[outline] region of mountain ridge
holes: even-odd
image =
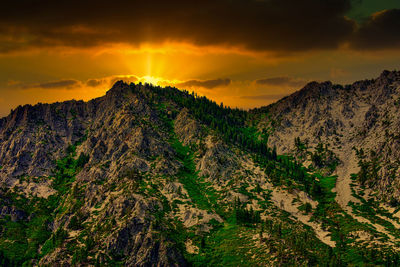
[[[386,171],[390,169],[400,147],[393,136],[398,132],[398,123],[393,117],[390,123],[384,122],[385,114],[396,114],[398,107],[389,95],[399,93],[399,72],[384,72],[378,79],[353,83],[347,90],[329,83],[311,83],[301,90],[265,108],[246,111],[224,107],[206,98],[170,87],[166,88],[144,84],[129,84],[119,81],[102,97],[86,102],[78,101],[18,107],[8,116],[0,120],[0,195],[0,263],[12,265],[84,265],[175,266],[299,265],[394,264],[400,261],[396,251],[400,243],[400,220],[397,206],[396,175],[392,186]],[[387,162],[377,162],[376,156],[360,156],[361,148],[385,156]],[[388,142],[375,135],[387,128],[393,152],[388,152]],[[380,92],[378,97],[368,97],[365,89],[374,89]],[[373,194],[385,191],[384,198]]]

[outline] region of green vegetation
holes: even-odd
[[[197,240],[197,244],[200,250],[196,255],[190,254],[186,256],[194,266],[259,266],[267,263],[274,262],[283,265],[293,266],[294,265],[320,265],[324,266],[330,263],[337,263],[336,259],[333,255],[333,250],[317,239],[311,229],[293,221],[289,218],[287,213],[277,210],[273,205],[267,208],[274,214],[274,218],[263,220],[257,219],[251,222],[245,218],[245,223],[232,217],[224,225],[218,225],[208,234]],[[238,213],[234,208],[233,216]],[[289,252],[286,248],[290,248]]]
[[[352,186],[352,194],[355,198],[359,200],[359,203],[350,202],[349,204],[352,208],[355,213],[356,214],[364,217],[371,221],[372,223],[380,225],[386,228],[386,231],[398,238],[400,238],[400,230],[395,227],[391,221],[398,223],[400,223],[400,219],[394,216],[390,213],[382,208],[376,200],[374,196],[371,196],[367,199],[361,196],[364,195],[365,186],[362,186],[359,188]],[[357,179],[357,175],[353,175],[352,178],[353,182]]]
[[[203,97],[198,97],[195,93],[182,92],[172,88],[163,89],[147,85],[146,89],[154,93],[153,101],[161,103],[175,103],[178,109],[185,107],[198,120],[218,133],[222,139],[252,154],[254,159],[264,170],[275,186],[285,186],[289,188],[297,188],[308,193],[313,199],[318,200],[318,205],[312,216],[313,220],[321,223],[323,227],[332,233],[332,238],[336,243],[336,247],[330,250],[328,254],[322,254],[306,255],[311,259],[326,264],[330,262],[338,265],[372,263],[377,264],[384,264],[392,261],[393,255],[397,255],[390,251],[383,254],[384,249],[378,248],[370,248],[352,239],[352,233],[358,231],[377,233],[371,226],[360,223],[342,210],[335,200],[335,195],[332,191],[336,182],[336,177],[328,175],[335,170],[339,160],[329,149],[327,145],[321,143],[316,146],[313,152],[309,152],[306,144],[302,143],[300,139],[295,140],[298,151],[310,157],[315,168],[313,174],[293,157],[285,155],[277,155],[275,148],[270,149],[267,145],[269,129],[260,133],[251,125],[256,124],[255,118],[257,117],[240,110],[227,108],[217,104]],[[140,95],[143,89],[131,84],[133,92]],[[372,174],[376,173],[377,165],[372,164]],[[304,255],[305,251],[303,246],[300,254]],[[306,209],[310,213],[310,206]],[[259,228],[260,223],[256,224]]]
[[[255,241],[251,237],[257,234],[257,230],[233,224],[225,224],[217,229],[213,234],[203,239],[200,245],[200,254],[193,256],[191,263],[195,266],[256,266],[263,262],[267,262],[271,260],[270,256],[265,253],[266,246],[258,248],[254,245]],[[257,257],[252,258],[252,255],[256,255]]]
[[[14,212],[22,214],[22,218],[13,219],[11,215],[0,220],[0,261],[3,261],[3,266],[7,266],[7,262],[11,266],[18,265],[29,264],[30,260],[35,259],[39,259],[41,255],[38,252],[39,246],[45,242],[50,237],[50,233],[48,226],[52,218],[51,213],[54,209],[56,205],[54,199],[49,199],[48,201],[36,197],[29,199],[22,195],[8,192],[3,195],[2,193],[1,206],[15,206],[17,210]],[[27,216],[31,216],[30,221],[27,220]]]
[[[314,165],[318,168],[327,168],[330,174],[331,173],[336,169],[336,168],[339,163],[339,161],[333,152],[328,149],[328,145],[326,144],[320,143],[315,147],[315,152],[311,154],[311,159]]]
[[[258,211],[254,211],[251,207],[250,209],[246,208],[244,203],[241,203],[239,198],[238,197],[235,201],[233,211],[234,221],[238,224],[246,225],[251,227],[254,224],[260,223],[261,221],[260,213],[262,213]]]
[[[361,184],[362,185],[374,186],[378,179],[378,173],[381,167],[380,165],[379,158],[376,152],[372,150],[370,152],[370,160],[367,159],[367,156],[363,149],[357,150],[359,149],[354,148],[356,152],[356,154],[359,160],[358,165],[360,168],[360,170],[357,176],[358,180]]]
[[[192,201],[201,209],[208,210],[219,209],[216,201],[217,195],[215,191],[208,187],[208,184],[204,180],[204,178],[200,178],[196,169],[194,161],[194,155],[190,148],[182,145],[180,141],[175,138],[171,142],[172,146],[177,154],[178,159],[182,162],[183,166],[181,167],[177,176],[179,181],[183,184],[189,195]]]
[[[85,136],[74,145],[69,146],[66,151],[67,155],[62,159],[57,161],[54,180],[52,184],[57,193],[46,198],[32,197],[28,198],[23,194],[17,192],[13,193],[9,191],[0,194],[0,201],[1,205],[16,207],[18,213],[24,215],[20,218],[12,219],[9,215],[0,220],[0,237],[0,261],[9,266],[31,265],[31,260],[38,260],[45,255],[49,253],[62,244],[64,240],[68,235],[66,231],[60,228],[53,234],[48,226],[54,219],[66,194],[71,191],[71,184],[75,180],[75,176],[88,161],[88,157],[82,153],[75,161],[76,152],[75,154],[76,146],[83,142]],[[41,251],[38,250],[42,246]]]
[[[271,120],[267,129],[258,129],[259,118],[269,119],[268,113],[254,114],[238,109],[232,109],[192,93],[182,92],[174,88],[164,88],[131,84],[132,93],[147,99],[157,112],[138,121],[145,127],[157,130],[159,136],[167,145],[168,151],[161,155],[147,154],[146,159],[155,169],[160,160],[173,158],[178,171],[171,174],[141,172],[134,168],[122,171],[116,179],[94,181],[104,194],[121,192],[126,199],[121,205],[126,205],[120,217],[105,217],[105,199],[94,200],[94,209],[89,212],[92,218],[83,212],[85,189],[89,184],[76,184],[75,177],[90,160],[84,152],[77,156],[76,149],[85,138],[67,148],[65,157],[56,162],[52,186],[57,192],[48,198],[27,197],[19,192],[0,192],[0,205],[8,207],[14,207],[20,217],[15,219],[15,214],[6,215],[0,219],[0,265],[11,266],[32,265],[59,248],[72,260],[72,265],[124,265],[125,256],[119,247],[112,248],[109,255],[94,252],[101,247],[96,242],[118,228],[131,213],[132,193],[152,198],[156,204],[150,204],[145,218],[154,242],[165,242],[166,246],[179,249],[192,266],[257,266],[272,262],[277,265],[292,266],[353,266],[378,265],[395,266],[399,264],[399,255],[392,248],[378,244],[374,247],[356,237],[358,231],[370,234],[372,240],[388,240],[387,236],[379,232],[370,224],[361,223],[341,209],[335,199],[334,189],[337,177],[332,175],[338,163],[338,159],[326,144],[321,143],[313,148],[299,138],[295,138],[295,155],[278,155],[275,147],[268,147],[268,136],[278,122]],[[230,197],[229,190],[217,191],[206,177],[202,177],[196,169],[196,161],[203,151],[204,143],[200,142],[184,145],[178,138],[174,130],[174,120],[181,108],[187,108],[192,116],[201,123],[202,132],[211,133],[231,146],[232,150],[251,156],[257,166],[263,170],[272,184],[290,192],[303,191],[319,203],[314,207],[309,203],[304,203],[298,208],[331,234],[331,240],[335,242],[336,247],[330,247],[317,238],[312,228],[295,220],[292,215],[275,207],[270,198],[271,190],[265,190],[262,183],[253,184],[251,171],[240,173],[224,185],[249,201],[241,202],[239,197]],[[390,234],[400,238],[400,232],[389,220],[400,221],[382,208],[372,199],[366,200],[359,195],[363,192],[352,190],[361,203],[350,203],[355,213],[383,226]],[[377,154],[372,151],[368,160],[363,150],[357,150],[361,171],[356,177],[361,184],[371,186],[377,178],[380,165]],[[180,205],[189,205],[202,211],[196,215],[199,221],[209,215],[217,216],[203,225],[185,226],[178,216]],[[166,182],[180,182],[176,194],[183,197],[182,190],[186,192],[191,201],[179,198],[170,200],[162,189]],[[185,250],[188,240],[198,249],[198,253],[191,254]],[[98,167],[104,171],[115,165],[109,161],[100,163]],[[62,223],[53,231],[49,228],[55,220]],[[310,158],[313,167],[304,167],[302,163]],[[70,110],[72,120],[77,114],[75,110]],[[31,177],[21,177],[21,181],[31,181]],[[150,123],[154,115],[156,123]],[[94,229],[94,237],[89,233]]]
[[[289,219],[285,217],[285,223],[270,221],[267,228],[260,217],[260,213],[248,208],[237,199],[230,210],[222,210],[216,209],[218,200],[210,189],[204,183],[203,179],[196,174],[194,163],[195,155],[191,148],[183,146],[174,135],[172,119],[167,115],[166,102],[161,100],[162,105],[158,105],[159,115],[165,122],[165,129],[170,132],[172,146],[183,164],[177,176],[179,181],[183,184],[194,204],[201,209],[217,212],[229,224],[222,227],[217,223],[210,234],[199,239],[194,238],[194,242],[201,248],[201,253],[197,256],[186,254],[183,248],[184,255],[194,264],[202,266],[212,264],[225,257],[234,264],[245,265],[255,261],[243,257],[243,253],[233,256],[238,251],[227,245],[233,242],[228,239],[226,245],[221,241],[221,246],[213,245],[220,241],[220,237],[231,237],[237,240],[241,240],[238,235],[261,230],[262,228],[269,229],[271,235],[275,235],[276,229],[291,229],[289,234],[281,233],[276,236],[277,240],[270,240],[267,247],[274,247],[273,242],[280,242],[277,238],[286,240],[285,244],[290,244],[302,258],[306,262],[307,257],[316,262],[325,262],[328,255],[323,252],[316,258],[303,248],[311,245],[324,248],[322,251],[328,251],[327,246],[317,239],[312,230],[308,230],[306,239],[300,237],[305,234],[295,229],[287,228],[283,225],[294,223]],[[309,175],[306,168],[288,156],[278,156],[275,148],[271,149],[267,148],[267,135],[258,133],[253,126],[241,128],[241,141],[233,140],[227,140],[248,151],[252,151],[255,159],[274,180],[276,184],[290,184],[294,180],[299,188],[306,189],[315,195],[319,195],[323,191],[316,176]],[[182,248],[185,239],[192,236],[191,230],[184,230],[180,223],[176,222],[175,229],[170,235]],[[227,139],[227,136],[215,126],[220,124],[220,120],[215,120],[211,128],[222,134],[222,138]],[[253,197],[244,184],[238,190],[243,194]],[[325,183],[331,185],[332,179],[327,178]],[[262,189],[258,186],[255,191],[260,193]],[[222,106],[212,105],[218,110]],[[197,105],[187,106],[190,110]],[[248,250],[249,246],[244,246],[243,250]],[[227,126],[221,121],[222,128]],[[337,257],[333,255],[328,260]],[[197,106],[201,109],[202,105],[198,104]],[[208,101],[206,98],[199,101]],[[306,211],[311,212],[308,206]],[[169,113],[174,114],[174,109]],[[286,261],[291,262],[290,257]],[[319,249],[314,247],[314,251]],[[308,242],[312,239],[313,243]],[[173,100],[176,101],[176,95]],[[266,205],[270,207],[271,203]],[[214,244],[208,246],[208,243]],[[214,112],[209,110],[206,112]],[[221,110],[220,114],[224,114]]]

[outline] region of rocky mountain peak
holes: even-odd
[[[107,91],[106,95],[113,95],[115,96],[123,94],[125,92],[130,89],[129,84],[123,81],[124,80],[120,80],[116,82],[115,82],[111,89]]]
[[[384,70],[380,75],[377,80],[396,80],[400,79],[400,71],[393,70],[395,71]]]
[[[314,81],[305,85],[300,91],[299,96],[316,97],[324,96],[328,95],[332,93],[332,82],[328,81],[322,82],[318,82]]]

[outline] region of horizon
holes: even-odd
[[[149,81],[142,80],[142,81],[131,82],[121,79],[114,82],[102,95],[91,98],[86,100],[82,99],[66,99],[61,101],[47,102],[39,102],[31,104],[27,103],[19,105],[13,108],[6,114],[0,113],[0,119],[7,117],[9,115],[19,107],[24,107],[22,106],[29,105],[34,106],[40,104],[49,104],[49,105],[62,102],[73,101],[82,101],[87,102],[97,98],[100,98],[105,96],[107,92],[111,90],[115,84],[121,81],[129,86],[132,83],[136,85],[142,84],[145,85],[147,84],[154,87],[159,86],[164,89],[168,87],[174,88],[181,91],[186,91],[189,93],[198,93],[194,90],[188,90],[184,88],[179,88],[172,85],[167,84],[163,85],[154,84]],[[205,95],[197,95],[200,96],[204,96],[208,99],[215,102],[219,105],[223,103],[225,108],[238,109],[243,110],[248,112],[249,111],[261,108],[267,107],[305,88],[308,84],[312,83],[316,83],[321,84],[321,83],[330,82],[334,85],[339,85],[344,86],[351,85],[357,82],[365,80],[370,80],[371,78],[367,79],[368,78],[360,80],[354,81],[350,83],[344,84],[334,83],[330,80],[322,81],[310,81],[306,84],[300,88],[269,103],[265,105],[258,106],[247,108],[237,106],[233,107],[222,102],[218,102],[212,99]],[[393,70],[382,70],[380,75],[372,78],[373,80],[377,78],[384,72],[386,71],[395,72],[399,71],[395,69]]]
[[[179,1],[166,2],[161,1],[137,2],[115,1],[111,7],[104,1],[91,1],[81,2],[59,1],[55,3],[47,1],[38,2],[25,0],[17,2],[7,1],[0,13],[0,116],[5,116],[19,105],[27,104],[60,102],[71,99],[87,101],[103,95],[118,78],[131,82],[148,82],[162,86],[172,86],[204,95],[217,102],[233,107],[248,109],[269,105],[298,90],[310,81],[331,81],[337,84],[348,84],[359,80],[375,78],[385,69],[400,69],[400,62],[400,3],[395,0],[374,1],[370,0],[346,0],[332,1],[308,0],[301,3],[293,0],[243,1],[205,1],[198,3]]]

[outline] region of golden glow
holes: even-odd
[[[200,86],[183,88],[231,106],[247,108],[266,105],[276,100],[268,97],[292,92],[298,89],[283,85],[275,87],[257,85],[254,81],[258,79],[287,76],[309,80],[332,80],[339,83],[348,83],[355,80],[375,77],[384,69],[399,69],[400,52],[386,51],[370,53],[345,50],[335,51],[305,52],[301,54],[274,55],[249,53],[239,48],[225,47],[200,47],[183,43],[166,43],[162,44],[144,44],[138,47],[119,45],[87,49],[64,49],[59,48],[16,54],[0,55],[0,87],[2,91],[0,97],[0,116],[7,115],[11,109],[20,104],[61,101],[74,98],[86,100],[103,95],[118,78],[130,82],[140,82],[163,86],[176,86],[190,80],[203,81],[229,78],[232,82],[228,85],[206,88]],[[40,87],[41,83],[62,80],[76,80],[75,85],[67,87],[48,88]],[[368,64],[375,67],[369,69]]]
[[[159,82],[163,79],[151,76],[145,76],[138,79],[140,80],[138,81],[151,84],[156,85],[160,85]]]
[[[138,46],[134,46],[126,44],[115,44],[107,46],[92,48],[89,50],[91,51],[95,50],[96,56],[106,53],[120,53],[126,55],[141,54],[145,53],[156,54],[170,54],[193,55],[207,55],[211,54],[218,55],[242,55],[257,58],[263,58],[268,60],[277,56],[276,52],[269,52],[263,51],[257,52],[249,50],[239,46],[213,46],[209,45],[205,46],[197,46],[189,43],[179,42],[164,42],[159,44],[149,43],[143,43]],[[280,55],[278,56],[281,58],[284,56]],[[84,49],[78,49],[81,51]]]

